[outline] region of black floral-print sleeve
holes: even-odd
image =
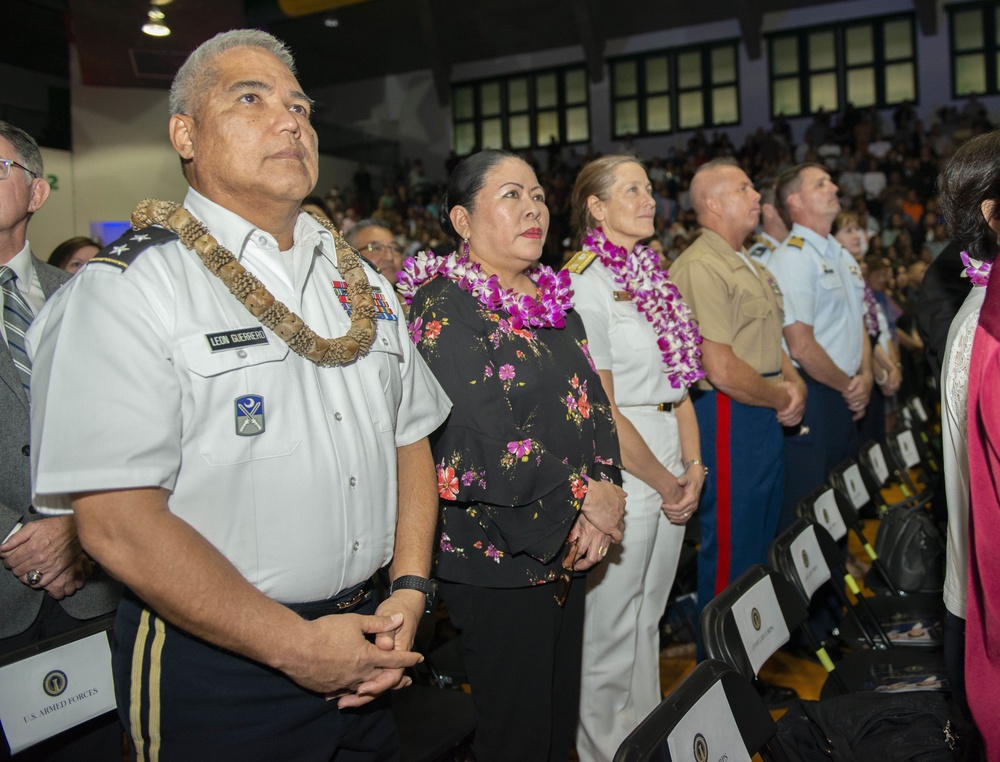
[[[619,459],[617,443],[610,421],[610,410],[586,352],[586,342],[578,319],[570,329],[513,329],[505,313],[487,310],[448,279],[435,279],[420,287],[410,310],[411,337],[453,403],[451,415],[432,441],[438,470],[438,489],[445,506],[462,509],[484,535],[483,552],[499,564],[506,555],[526,553],[546,564],[559,552],[582,504],[588,478],[607,478],[596,469],[614,465]],[[601,404],[594,410],[595,390]]]

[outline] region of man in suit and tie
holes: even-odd
[[[103,614],[116,607],[120,587],[106,575],[96,571],[93,563],[80,547],[72,515],[45,518],[31,507],[29,420],[31,364],[25,351],[24,333],[47,298],[70,276],[38,260],[32,255],[26,236],[30,216],[44,204],[51,189],[44,178],[41,153],[34,139],[22,130],[0,120],[0,302],[2,309],[0,356],[0,558],[5,569],[0,569],[0,656],[36,642],[73,629],[83,621]],[[121,759],[121,737],[116,718],[111,713],[19,754],[17,759],[59,759],[59,750],[79,759]],[[7,759],[8,746],[0,740],[0,759]]]

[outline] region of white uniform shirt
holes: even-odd
[[[760,233],[755,236],[755,242],[749,249],[749,254],[762,264],[767,267],[772,253],[782,242],[771,236],[762,230]]]
[[[387,281],[368,270],[369,280],[380,289],[393,319],[377,319],[377,333],[370,354],[343,367],[321,368],[299,356],[254,317],[191,251],[176,240],[142,252],[125,270],[95,259],[48,303],[28,333],[34,357],[33,459],[39,506],[59,493],[155,486],[169,490],[169,509],[200,532],[264,593],[281,602],[323,600],[361,582],[392,558],[397,506],[396,447],[413,443],[437,428],[451,407],[448,399],[411,344],[399,305]],[[349,316],[337,293],[338,273],[332,236],[304,213],[297,220],[291,273],[273,237],[191,190],[184,204],[241,263],[321,337],[341,337],[349,328]]]
[[[846,250],[831,236],[823,237],[814,231],[796,223],[784,243],[773,252],[768,267],[777,279],[784,297],[785,327],[797,322],[812,326],[816,340],[838,367],[849,376],[855,375],[860,367],[863,349],[863,304],[864,282],[857,264]],[[791,244],[797,238],[801,238],[804,244],[800,247]]]
[[[965,620],[967,598],[970,480],[970,471],[968,445],[968,384],[973,342],[981,309],[985,299],[986,288],[974,286],[951,323],[947,339],[941,375],[942,403],[942,439],[944,468],[947,475],[945,482],[948,519],[946,569],[943,596],[947,610]]]
[[[625,292],[616,283],[613,275],[599,261],[595,261],[581,274],[571,273],[574,309],[581,315],[586,330],[591,356],[597,368],[611,371],[614,378],[615,400],[619,407],[655,405],[668,402],[678,402],[686,396],[687,388],[673,388],[669,380],[653,327],[630,298],[616,300],[615,293],[624,296]]]

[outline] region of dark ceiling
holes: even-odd
[[[606,40],[735,17],[750,57],[760,56],[762,13],[821,4],[830,0],[710,0],[703,2],[672,0],[174,0],[162,8],[173,33],[165,38],[150,38],[139,31],[150,5],[148,0],[2,0],[6,41],[0,47],[0,62],[65,77],[68,70],[67,40],[77,41],[84,82],[95,86],[165,87],[181,61],[197,44],[217,32],[240,26],[264,27],[288,43],[296,56],[303,86],[315,88],[395,73],[431,69],[443,103],[446,99],[454,64],[568,46],[581,46],[593,78],[600,77]],[[913,0],[922,24],[933,23],[935,0]]]

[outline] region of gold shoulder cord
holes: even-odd
[[[367,353],[373,342],[376,330],[376,311],[370,285],[358,255],[325,218],[313,216],[333,234],[336,248],[338,269],[348,285],[347,290],[352,312],[350,329],[343,337],[332,339],[322,338],[306,325],[302,319],[274,297],[259,279],[243,267],[229,250],[219,244],[206,227],[186,209],[172,202],[146,198],[138,204],[131,217],[132,228],[139,230],[155,224],[176,233],[184,245],[197,253],[209,271],[220,278],[234,296],[264,325],[280,337],[294,352],[322,367],[344,365]]]

